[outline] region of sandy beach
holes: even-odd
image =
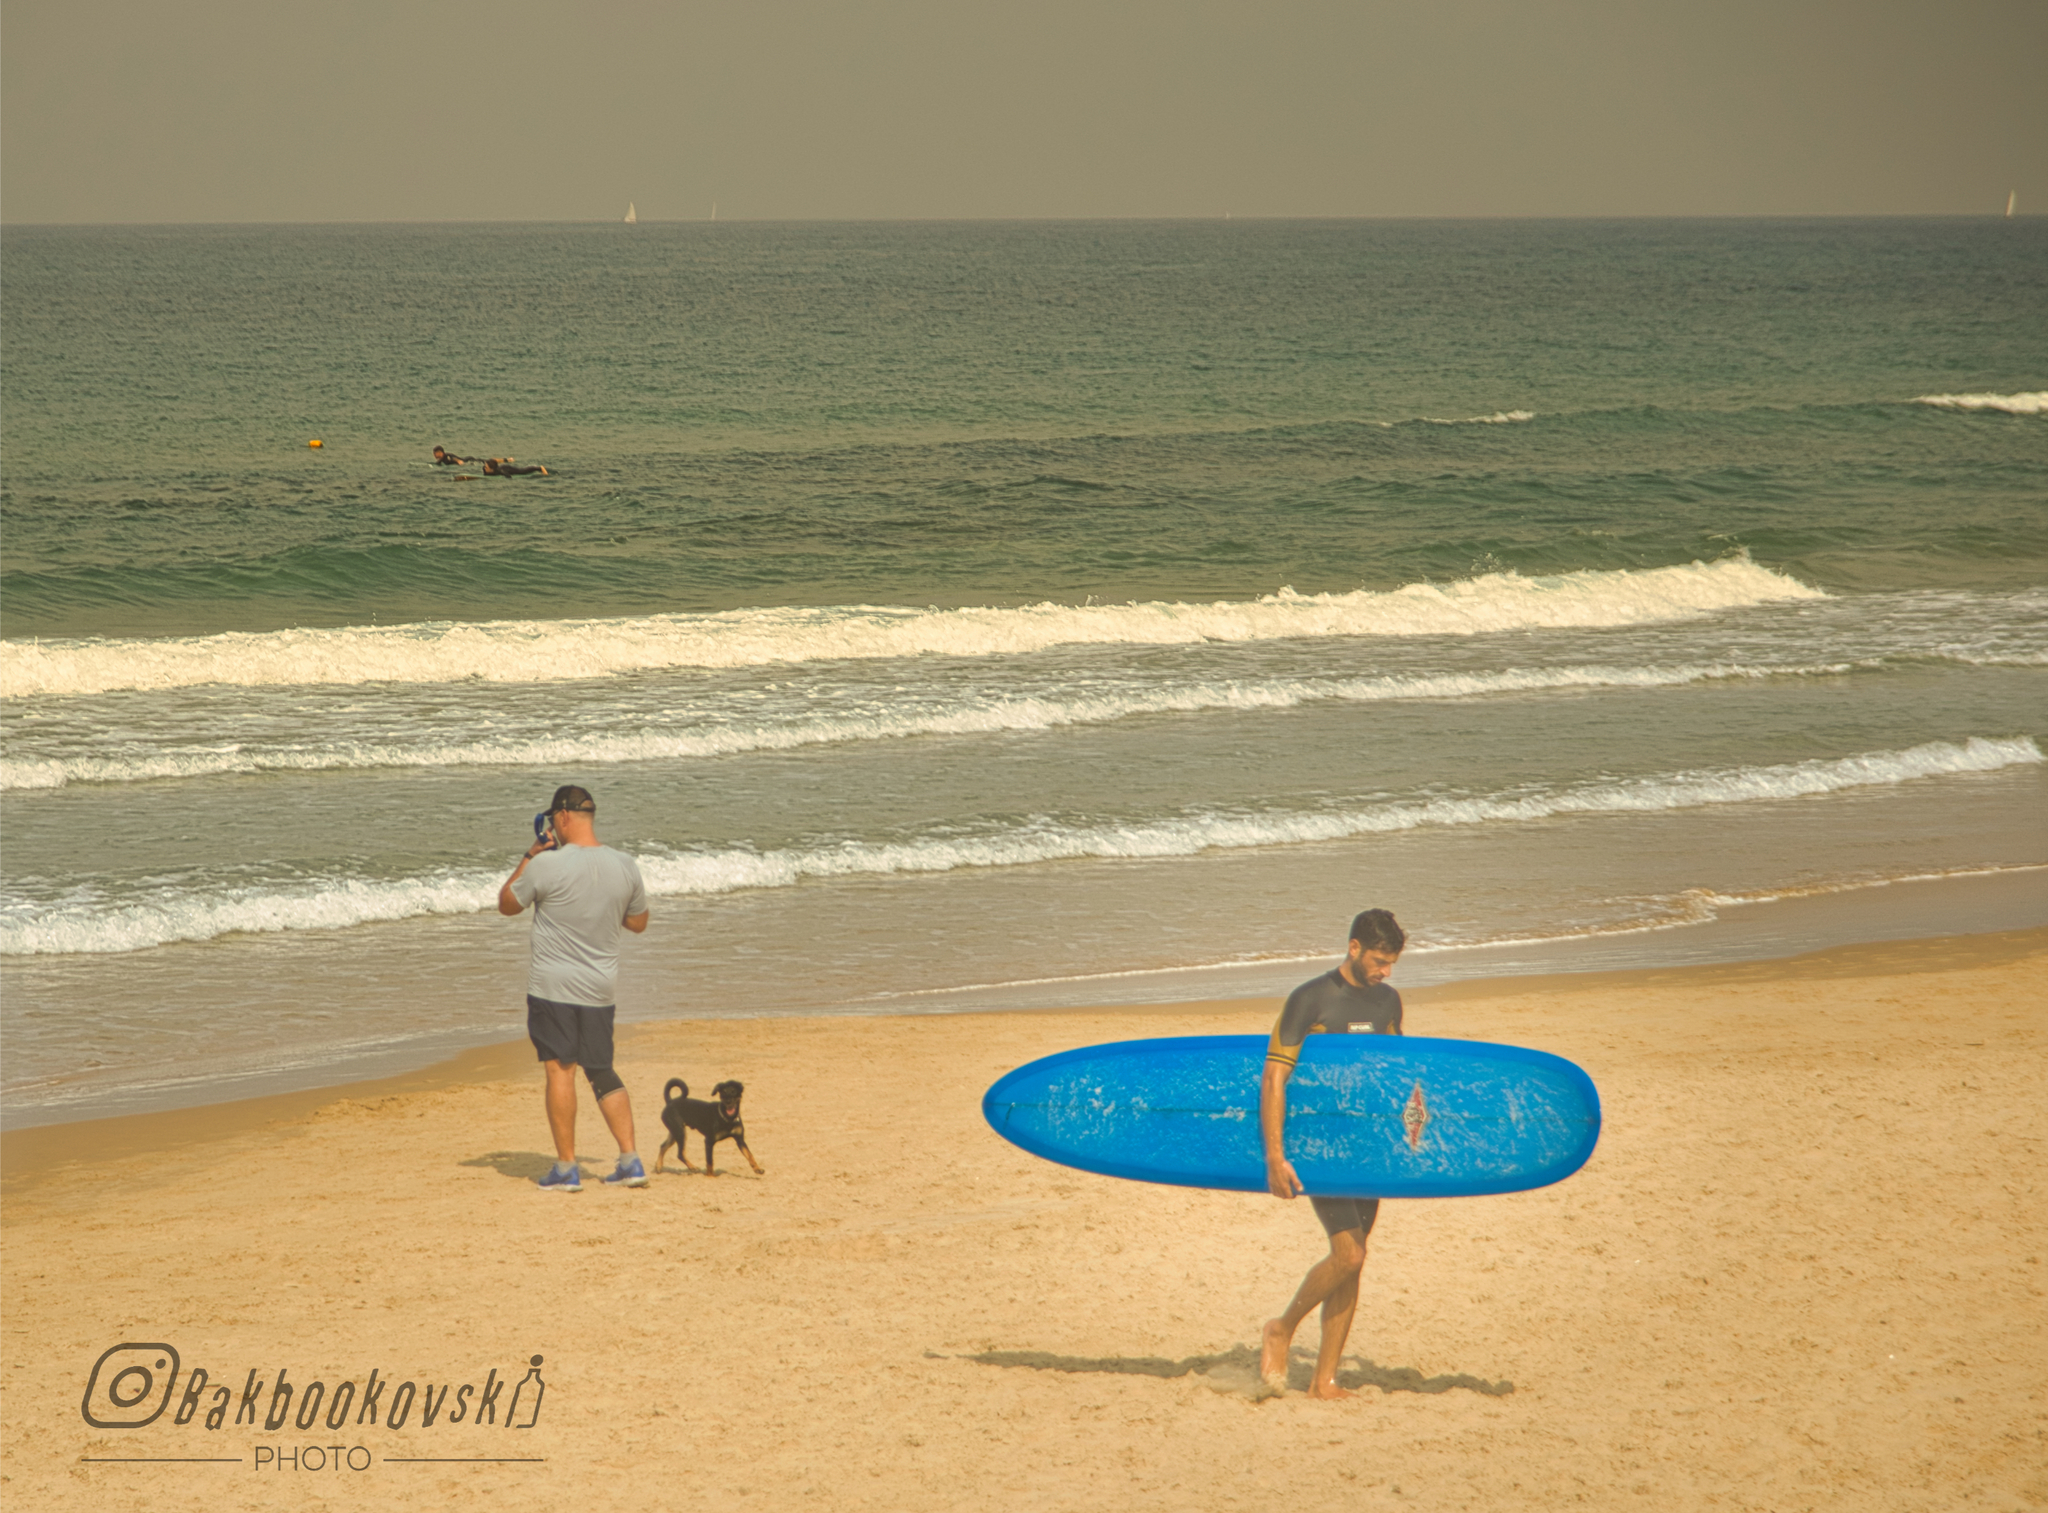
[[[1577,1060],[1602,1089],[1605,1133],[1589,1166],[1558,1187],[1507,1197],[1388,1205],[1374,1238],[1340,1404],[1303,1398],[1316,1325],[1297,1337],[1293,1391],[1262,1393],[1251,1365],[1257,1335],[1322,1247],[1305,1203],[1121,1183],[1038,1163],[984,1127],[978,1096],[1000,1071],[1067,1046],[1143,1034],[1264,1032],[1273,1001],[994,1015],[670,1023],[632,1028],[619,1055],[650,1158],[661,1082],[742,1077],[759,1177],[726,1145],[719,1176],[659,1176],[649,1188],[548,1196],[539,1075],[524,1044],[488,1049],[411,1078],[171,1114],[45,1127],[5,1137],[3,1496],[12,1508],[682,1507],[951,1509],[997,1502],[1049,1509],[1478,1508],[2029,1509],[2048,1505],[2047,929],[1838,949],[1776,962],[1455,984],[1408,993],[1408,1032],[1522,1043]],[[167,1411],[143,1428],[93,1428],[80,1406],[96,1361],[126,1343],[154,1392],[100,1384],[97,1413],[146,1415],[161,1397],[160,1343],[179,1355]],[[591,1179],[611,1158],[587,1095],[579,1130]]]

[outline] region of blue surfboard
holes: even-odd
[[[1288,1089],[1285,1150],[1308,1194],[1333,1197],[1410,1198],[1495,1194],[1549,1185],[1580,1169],[1594,1150],[1600,1127],[1598,1092],[1582,1068],[1546,1052],[1490,1043],[1398,1036],[1321,1034],[1308,1037]],[[1267,1190],[1259,1117],[1260,1082],[1268,1042],[1265,1036],[1209,1036],[1128,1041],[1066,1051],[1028,1064],[1001,1077],[984,1095],[983,1113],[996,1132],[1035,1156],[1086,1171],[1154,1183],[1251,1192]]]

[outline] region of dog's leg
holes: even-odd
[[[676,1143],[672,1138],[663,1141],[658,1151],[655,1171],[658,1175],[665,1173],[664,1159],[667,1152]]]
[[[764,1174],[765,1169],[760,1164],[743,1139],[736,1136],[735,1143],[740,1151],[745,1157],[757,1175]]]
[[[707,1132],[705,1136],[705,1172],[707,1176],[716,1176],[714,1160],[715,1139]]]

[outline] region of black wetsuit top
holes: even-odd
[[[541,473],[546,470],[540,466],[516,466],[493,459],[485,462],[483,472],[496,476],[515,476]]]
[[[470,465],[470,459],[459,457],[451,453],[445,453],[433,459],[433,465],[463,466]]]
[[[1298,987],[1290,995],[1269,1040],[1267,1064],[1280,1063],[1292,1074],[1307,1036],[1318,1033],[1366,1033],[1400,1035],[1402,1024],[1402,1005],[1398,992],[1383,983],[1365,988],[1354,987],[1335,969]],[[1310,1196],[1310,1202],[1327,1235],[1355,1229],[1363,1239],[1374,1229],[1380,1200]]]
[[[1291,1069],[1297,1062],[1303,1042],[1310,1033],[1352,1033],[1401,1034],[1402,1006],[1398,992],[1383,983],[1365,988],[1354,987],[1335,969],[1296,988],[1288,999],[1269,1040],[1268,1061],[1280,1061]]]

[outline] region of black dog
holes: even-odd
[[[664,1088],[665,1102],[660,1117],[670,1137],[663,1142],[657,1155],[656,1173],[664,1172],[664,1155],[673,1145],[686,1170],[696,1170],[688,1161],[684,1143],[686,1132],[694,1129],[704,1137],[707,1175],[716,1175],[713,1163],[713,1149],[720,1140],[732,1139],[757,1174],[765,1172],[747,1145],[740,1108],[744,1085],[731,1079],[713,1087],[715,1101],[689,1099],[687,1085],[680,1079],[671,1078]]]

